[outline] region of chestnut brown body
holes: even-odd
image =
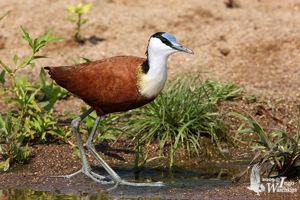
[[[143,74],[142,65],[147,59],[131,56],[117,56],[115,57],[109,58],[91,62],[71,66],[49,67],[44,68],[49,71],[51,78],[55,80],[57,84],[84,100],[89,105],[95,109],[97,115],[101,116],[109,113],[130,110],[141,106],[151,102],[155,98],[146,98],[140,95],[139,90],[139,77]]]

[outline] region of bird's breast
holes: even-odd
[[[139,93],[145,98],[150,99],[157,97],[158,95],[162,90],[165,84],[167,76],[167,72],[166,67],[163,67],[159,70],[154,70],[150,67],[149,71],[147,73],[143,73],[142,67],[138,67],[137,72],[137,84]]]

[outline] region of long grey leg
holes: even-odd
[[[91,171],[91,168],[87,160],[87,158],[85,154],[82,140],[80,136],[79,129],[80,122],[92,112],[95,109],[91,108],[89,109],[81,115],[73,120],[71,123],[72,125],[72,129],[75,136],[76,143],[78,147],[79,151],[82,161],[82,168],[78,171],[69,175],[59,176],[55,176],[58,177],[70,178],[80,173],[83,173],[89,177],[93,180],[97,182],[104,183],[113,183],[110,181],[102,181],[107,178],[104,178],[106,177],[97,174]],[[95,124],[91,134],[94,134],[95,130],[94,131],[95,126]]]
[[[129,182],[122,179],[120,177],[107,163],[103,160],[97,152],[96,153],[95,147],[92,142],[100,120],[100,116],[97,116],[96,120],[95,121],[94,126],[89,136],[86,144],[88,149],[97,160],[105,169],[110,175],[113,180],[115,181],[116,185],[112,188],[110,190],[116,189],[119,184],[123,185],[140,186],[161,186],[165,185],[161,182],[145,183],[139,183]]]

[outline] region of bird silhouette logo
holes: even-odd
[[[250,186],[246,188],[248,188],[248,189],[253,191],[257,193],[257,195],[260,195],[260,193],[265,191],[265,187],[261,182],[260,174],[260,170],[261,168],[259,164],[255,164],[252,168],[250,178]]]

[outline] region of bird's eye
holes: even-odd
[[[162,38],[162,42],[164,43],[168,42],[168,40],[164,38]]]

